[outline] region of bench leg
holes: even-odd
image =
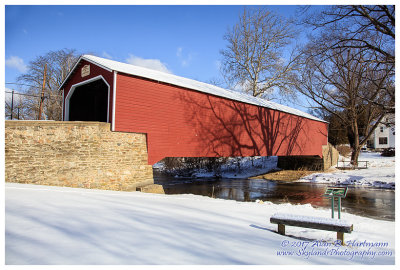
[[[340,240],[342,245],[344,245],[344,233],[342,232],[337,232],[337,240]]]
[[[285,235],[285,225],[283,224],[278,224],[278,233],[282,235]]]

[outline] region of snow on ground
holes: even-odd
[[[365,152],[361,152],[359,159],[359,161],[368,161],[368,169],[348,170],[336,170],[330,173],[316,173],[301,178],[298,182],[313,182],[317,183],[340,184],[356,186],[370,187],[394,189],[395,187],[395,157],[384,157],[379,154],[381,153]],[[341,157],[339,161],[343,161]],[[347,158],[346,161],[351,160]]]
[[[262,156],[257,156],[253,157],[248,157],[228,158],[226,163],[222,165],[218,172],[213,171],[209,171],[206,169],[198,169],[194,168],[190,170],[190,178],[208,178],[218,176],[218,177],[234,179],[243,179],[254,176],[264,174],[273,170],[277,170],[279,168],[277,167],[278,157],[276,156],[270,156],[266,157]],[[159,162],[152,166],[161,172],[166,172],[167,170],[162,162]],[[185,178],[189,175],[184,175],[180,176],[178,172],[175,177],[181,177]]]
[[[272,170],[278,169],[277,167],[278,157],[276,156],[264,157],[260,156],[258,157],[251,157],[233,158],[229,158],[227,163],[221,166],[221,170],[220,175],[223,178],[240,179],[247,178],[252,176],[264,174]],[[205,177],[214,177],[214,172],[199,171],[193,174],[194,177],[202,178]],[[240,167],[240,172],[238,169],[238,162]]]
[[[149,194],[137,192],[123,192],[5,183],[5,264],[201,264],[394,264],[395,258],[394,222],[375,220],[342,212],[342,218],[354,224],[354,231],[350,234],[345,234],[346,247],[333,245],[337,234],[333,232],[286,226],[287,237],[277,234],[277,225],[269,223],[269,218],[276,213],[293,213],[316,217],[330,217],[330,210],[315,209],[310,205],[300,205],[245,202],[217,199],[193,195],[171,195]]]

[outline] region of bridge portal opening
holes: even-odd
[[[109,87],[101,78],[94,81],[89,82],[71,89],[72,93],[69,99],[69,110],[68,121],[87,121],[108,122],[108,107]]]

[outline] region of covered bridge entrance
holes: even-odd
[[[65,120],[72,121],[89,121],[108,122],[108,116],[109,96],[110,88],[106,81],[100,76],[99,76],[92,79],[73,86],[69,92],[65,100],[67,110],[66,111]]]

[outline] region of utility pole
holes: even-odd
[[[38,120],[41,120],[42,111],[44,98],[44,92],[46,79],[47,65],[46,63],[44,69],[44,73],[42,89],[40,100],[39,111]]]
[[[13,110],[14,96],[14,89],[12,92],[11,108],[11,120],[13,120]]]

